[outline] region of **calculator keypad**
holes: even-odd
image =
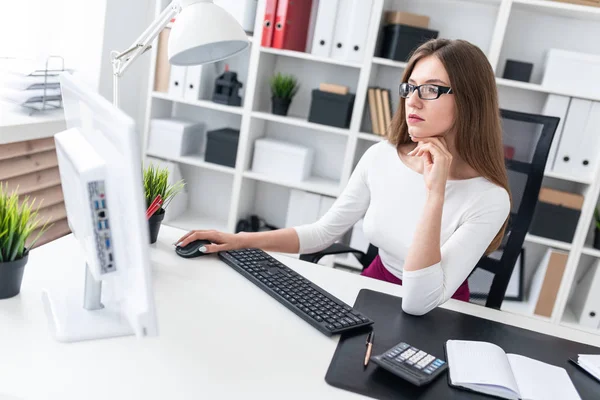
[[[402,342],[381,355],[375,357],[375,362],[386,369],[407,380],[418,385],[427,383],[444,370],[447,364],[444,361],[424,351],[409,345],[409,344]]]

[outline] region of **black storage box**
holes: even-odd
[[[240,131],[229,128],[207,131],[207,137],[205,161],[234,168],[236,163],[237,151]]]
[[[344,95],[322,91],[315,88],[312,92],[312,97],[308,121],[321,124],[343,128],[349,128],[353,109],[355,94],[349,93]]]
[[[390,59],[403,62],[408,60],[411,54],[418,46],[431,39],[437,39],[439,32],[429,29],[400,24],[388,24],[383,29],[383,38],[379,49],[378,56],[384,58]]]
[[[583,201],[583,197],[579,195],[542,188],[540,191],[540,195],[533,214],[529,232],[534,235],[556,240],[564,242],[571,243],[573,239],[581,212],[581,208]]]
[[[504,79],[516,80],[518,81],[529,82],[532,73],[533,65],[534,64],[513,60],[506,60],[506,63],[503,75]]]

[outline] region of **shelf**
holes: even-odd
[[[504,300],[501,306],[501,310],[507,312],[520,315],[547,322],[551,322],[551,318],[534,314],[532,313],[533,308],[531,304],[527,301]]]
[[[402,62],[378,57],[374,57],[372,62],[374,64],[388,66],[402,69],[406,68],[407,64],[406,62]]]
[[[305,119],[297,117],[291,116],[282,116],[269,113],[265,112],[253,111],[252,116],[256,118],[300,127],[326,132],[340,135],[349,136],[349,130],[344,128],[339,128],[331,126],[310,122]]]
[[[202,229],[207,230],[212,229],[224,232],[228,232],[228,221],[217,218],[206,216],[190,210],[180,215],[176,219],[163,222],[163,224],[189,231]]]
[[[498,86],[503,86],[515,88],[524,90],[540,92],[541,93],[563,95],[563,96],[574,97],[595,101],[600,101],[600,97],[592,97],[583,95],[576,93],[572,93],[565,91],[559,91],[543,87],[542,85],[534,83],[524,82],[501,78],[497,77],[496,82]]]
[[[513,2],[514,6],[518,9],[535,12],[542,12],[549,15],[570,18],[582,18],[600,21],[600,8],[598,7],[581,5],[548,0],[514,0]]]
[[[358,133],[358,138],[370,141],[377,142],[384,140],[385,140],[385,137],[383,136],[378,135],[371,133],[367,133],[362,132]]]
[[[177,98],[169,95],[169,94],[161,92],[153,92],[152,95],[155,98],[171,101],[183,104],[186,104],[203,108],[210,109],[233,114],[239,115],[243,115],[243,108],[239,106],[232,106],[215,103],[211,101],[207,100],[187,100],[183,98]]]
[[[317,177],[312,177],[300,182],[293,182],[287,181],[277,178],[270,177],[270,176],[250,171],[245,171],[243,177],[259,181],[307,191],[319,194],[335,197],[339,196],[340,188],[339,183],[333,180]]]
[[[204,161],[204,155],[192,155],[176,157],[165,157],[161,155],[149,152],[145,153],[149,156],[179,163],[198,167],[211,170],[225,173],[233,175],[235,173],[235,169],[230,167],[224,166],[209,162]]]
[[[582,251],[582,253],[593,257],[600,258],[600,250],[590,247],[584,247]]]
[[[572,244],[542,237],[529,234],[526,234],[525,241],[530,243],[534,243],[551,247],[564,250],[570,251]]]
[[[571,310],[567,304],[567,306],[564,311],[562,318],[561,325],[567,327],[598,335],[600,335],[600,330],[593,328],[580,325],[577,320],[575,314]]]
[[[335,65],[348,67],[360,69],[362,65],[358,63],[339,60],[336,60],[332,58],[317,56],[315,56],[310,53],[288,50],[277,49],[268,47],[261,47],[261,52],[264,53],[277,55],[306,60],[315,62],[331,64]]]
[[[566,175],[549,171],[545,171],[544,176],[547,177],[572,182],[579,183],[588,185],[592,183],[589,179],[585,179],[573,177]]]

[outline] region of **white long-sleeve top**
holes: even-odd
[[[507,191],[482,177],[447,182],[442,215],[441,234],[441,262],[416,271],[403,271],[403,266],[426,201],[427,193],[423,175],[409,168],[400,158],[395,147],[385,140],[368,149],[358,163],[346,187],[328,212],[315,223],[294,227],[298,235],[301,254],[316,252],[326,248],[337,240],[360,219],[364,217],[363,231],[369,242],[378,247],[381,260],[386,269],[403,281],[403,310],[409,314],[422,315],[449,299],[467,278],[505,221],[510,211],[510,203]]]

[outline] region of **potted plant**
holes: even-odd
[[[34,210],[35,199],[30,201],[29,196],[21,200],[14,190],[9,196],[7,185],[0,184],[0,299],[12,298],[20,293],[21,285],[25,266],[28,260],[29,251],[42,234],[48,229],[48,221],[40,228],[33,241],[27,243],[28,239],[42,224],[38,213],[40,205]]]
[[[287,115],[292,99],[298,91],[299,85],[296,78],[292,75],[286,75],[278,73],[271,78],[270,83],[272,98],[272,113],[278,115]]]
[[[173,184],[169,184],[169,172],[168,168],[160,168],[150,164],[144,171],[143,175],[146,206],[146,210],[150,206],[156,197],[160,194],[162,201],[162,206],[148,219],[149,225],[150,243],[155,243],[157,239],[160,228],[166,209],[172,198],[184,188],[185,184],[182,180]]]
[[[595,209],[594,218],[595,227],[594,238],[593,247],[600,250],[600,207],[599,207]]]

